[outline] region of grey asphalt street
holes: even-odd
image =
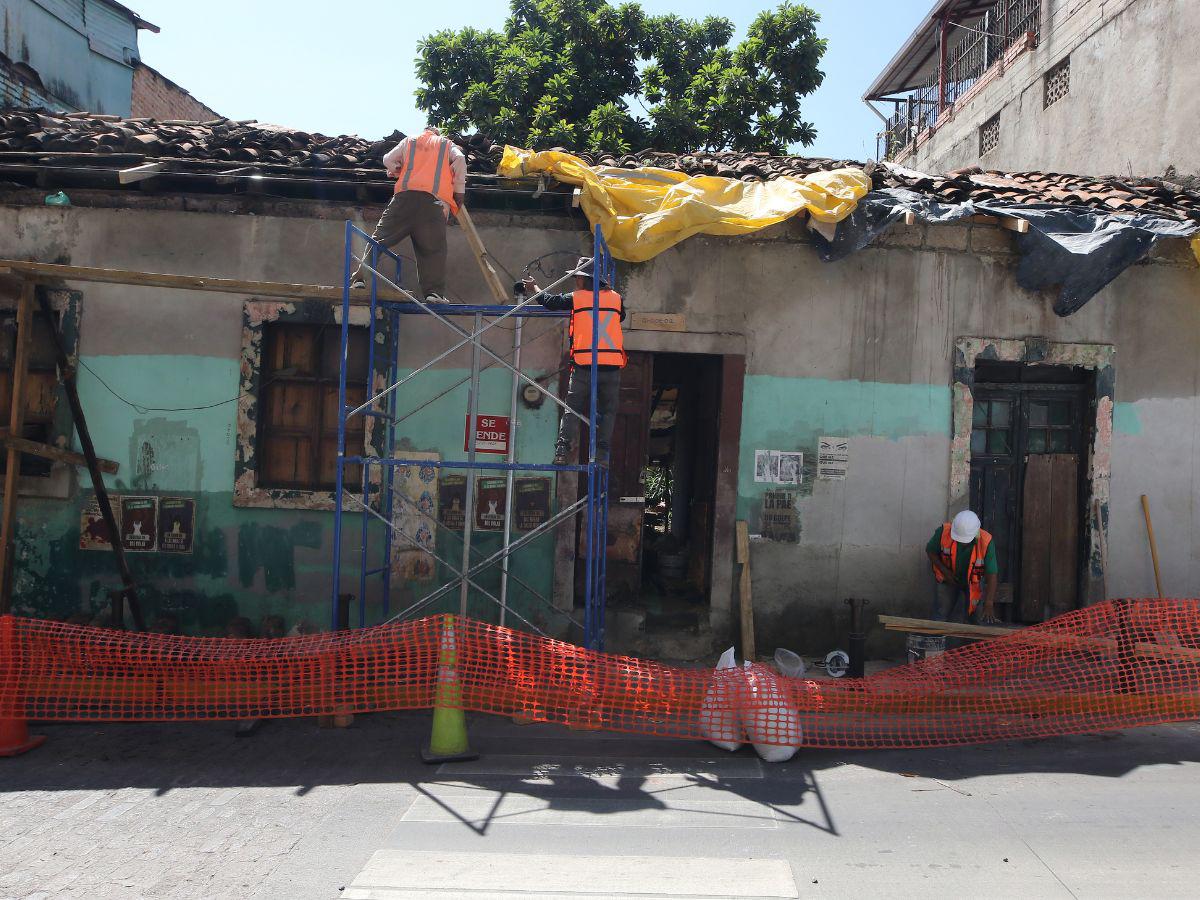
[[[48,744],[28,756],[0,761],[0,898],[332,898],[821,897],[921,896],[1038,897],[1196,897],[1200,859],[1200,725],[1187,725],[949,750],[857,752],[803,751],[788,765],[762,764],[749,749],[730,755],[703,744],[578,732],[473,716],[472,741],[483,757],[476,762],[427,768],[416,757],[430,720],[427,714],[361,716],[349,730],[320,730],[309,720],[270,722],[251,738],[235,739],[231,724],[47,726]]]

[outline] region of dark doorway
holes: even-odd
[[[622,615],[609,617],[609,634],[621,649],[632,649],[632,639],[648,641],[641,652],[656,652],[669,634],[672,647],[680,647],[679,638],[707,633],[712,582],[713,542],[724,366],[742,360],[718,355],[631,352],[621,380],[621,400],[612,443],[607,561],[607,591],[610,610]],[[576,557],[576,599],[581,602],[582,557]]]
[[[979,361],[975,371],[970,493],[971,505],[996,540],[1001,586],[1001,615],[1012,622],[1036,622],[1078,606],[1087,490],[1085,452],[1091,441],[1093,371],[1082,368]]]

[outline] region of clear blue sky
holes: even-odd
[[[162,28],[161,34],[140,33],[142,58],[223,115],[239,119],[248,118],[328,134],[352,133],[375,139],[397,128],[408,133],[423,125],[423,115],[414,105],[416,43],[421,37],[444,28],[501,27],[508,11],[508,0],[440,2],[407,0],[339,6],[305,0],[207,0],[203,3],[183,3],[178,0],[126,0],[139,14]],[[822,65],[825,83],[803,103],[804,116],[817,125],[818,141],[804,152],[809,155],[863,159],[874,156],[879,120],[861,104],[861,94],[932,6],[931,0],[805,0],[821,15],[820,34],[830,41]],[[642,7],[653,13],[673,12],[696,19],[713,13],[733,18],[740,37],[758,10],[775,6],[765,1],[734,3],[711,0],[643,0]]]

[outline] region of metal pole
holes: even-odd
[[[585,567],[585,622],[587,629],[584,646],[594,650],[597,637],[597,621],[595,589],[596,565],[595,561],[596,541],[597,446],[597,414],[598,392],[597,388],[599,309],[600,280],[603,272],[600,251],[602,240],[600,226],[596,225],[594,231],[594,247],[592,267],[592,311],[591,353],[589,371],[589,446],[587,476],[588,503],[586,521],[587,537]]]
[[[506,622],[509,569],[509,546],[511,537],[514,502],[515,465],[517,461],[518,409],[518,400],[522,379],[515,373],[512,378],[509,421],[510,427],[507,460],[510,467],[506,475],[506,489],[502,547],[505,552],[501,567],[499,624],[503,627]],[[513,366],[519,370],[521,365],[522,319],[516,319],[513,335]]]
[[[337,630],[338,626],[343,500],[346,410],[346,366],[350,312],[350,288],[353,224],[347,219],[343,263],[344,269],[343,278],[342,324],[339,384],[337,454],[336,463],[335,516],[333,526],[333,551],[331,605],[331,630]]]
[[[468,615],[468,599],[470,585],[466,575],[470,567],[470,555],[475,507],[475,491],[476,471],[473,465],[476,460],[478,402],[480,385],[480,343],[483,337],[479,334],[483,317],[477,313],[474,318],[474,338],[471,342],[471,379],[469,387],[467,422],[468,448],[466,486],[464,530],[464,541],[462,561],[462,576],[460,595],[460,615],[464,617]]]
[[[392,556],[392,535],[389,529],[385,534],[383,553],[383,592],[382,603],[384,620],[390,615],[390,599]],[[389,382],[398,378],[399,362],[398,356],[399,344],[398,327],[399,317],[394,311],[389,313],[388,323],[389,359],[388,378]],[[388,398],[387,406],[389,417],[385,424],[385,455],[389,460],[395,456],[395,440],[397,395],[394,391]],[[392,523],[394,512],[394,486],[395,466],[390,465],[386,467],[386,488],[384,514],[388,522]],[[400,264],[397,260],[397,281],[400,280]]]
[[[364,509],[370,505],[369,491],[370,487],[370,464],[363,462],[361,466],[361,485],[364,508],[361,518],[360,579],[358,603],[358,628],[366,627],[366,602],[369,549],[369,528],[370,520]],[[375,341],[377,324],[378,278],[372,274],[370,288],[369,320],[368,327],[367,391],[372,390],[375,365]],[[379,265],[377,248],[372,244],[368,249],[368,255],[372,269]],[[370,448],[364,445],[363,458],[369,456]],[[343,368],[348,365],[348,353],[347,358],[343,363]]]

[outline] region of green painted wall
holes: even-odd
[[[760,449],[804,452],[804,479],[798,490],[801,495],[811,494],[815,474],[817,445],[821,436],[851,437],[865,435],[894,439],[911,436],[934,435],[949,437],[951,430],[951,391],[948,385],[889,383],[747,375],[744,388],[742,429],[739,458],[738,518],[756,521],[764,492],[779,486],[755,482],[755,451]]]
[[[257,627],[263,615],[282,615],[288,628],[304,618],[323,628],[328,623],[334,513],[323,511],[236,508],[233,500],[240,361],[216,356],[163,355],[83,356],[78,388],[98,454],[121,464],[118,476],[106,476],[107,487],[117,492],[189,496],[197,499],[195,547],[191,555],[160,553],[129,554],[149,622],[169,613],[189,633],[222,634],[229,619],[244,615]],[[103,617],[107,608],[106,591],[120,584],[111,553],[79,550],[80,508],[91,487],[83,470],[68,500],[23,498],[19,516],[15,598],[19,612],[60,617],[82,612]],[[414,449],[438,451],[445,458],[461,458],[467,389],[464,385],[404,422],[397,434]],[[557,419],[556,408],[549,401],[536,411],[521,407],[517,449],[522,459],[549,461]],[[552,589],[553,537],[546,536],[517,553],[511,572],[548,598]],[[400,414],[466,377],[466,370],[445,368],[420,375],[401,399]],[[357,557],[361,516],[346,515],[343,532],[343,590],[358,593]],[[484,372],[480,413],[508,414],[510,378],[500,370]],[[517,612],[543,625],[553,621],[543,605],[514,580],[510,584],[510,601]],[[393,588],[392,613],[428,591],[432,585],[398,585]],[[384,527],[373,521],[369,533],[370,565],[380,564]],[[444,532],[439,536],[439,554],[458,565],[462,543]],[[477,561],[501,546],[500,534],[484,533],[475,541]],[[382,612],[376,576],[368,593],[368,621],[379,621]],[[495,604],[477,595],[472,602],[472,614],[494,620]],[[458,608],[456,591],[430,610]],[[480,577],[484,587],[496,588],[499,569]],[[114,394],[140,405],[133,409]]]

